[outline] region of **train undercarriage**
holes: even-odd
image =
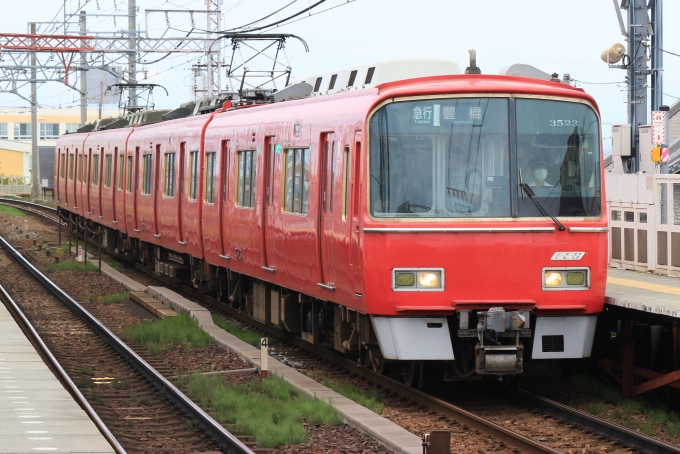
[[[210,295],[261,322],[299,336],[305,341],[335,350],[356,359],[358,363],[382,373],[390,371],[402,372],[404,382],[410,386],[419,386],[429,380],[459,381],[480,379],[483,375],[501,377],[523,373],[525,348],[522,342],[531,341],[530,310],[505,310],[499,307],[483,311],[460,310],[445,318],[439,317],[447,326],[454,360],[442,361],[405,360],[385,359],[371,316],[331,302],[316,299],[304,294],[217,266],[206,264],[203,260],[130,237],[114,229],[102,227],[102,248],[109,253],[140,264],[158,274],[192,286],[201,293]],[[94,241],[95,224],[88,220],[88,241]],[[85,229],[79,228],[79,237],[83,237]]]

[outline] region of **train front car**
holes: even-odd
[[[601,140],[599,114],[593,98],[566,84],[506,76],[452,76],[397,82],[380,86],[380,99],[369,115],[366,181],[367,206],[362,235],[365,278],[364,296],[383,359],[403,361],[407,382],[421,360],[447,360],[447,376],[464,378],[476,374],[508,375],[522,373],[525,359],[581,358],[590,356],[598,312],[603,310],[607,257],[607,220],[603,204]]]

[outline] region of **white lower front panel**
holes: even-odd
[[[372,316],[371,319],[382,354],[385,359],[398,360],[453,360],[454,356],[447,319],[443,317],[380,317]]]
[[[538,316],[536,320],[532,353],[532,359],[561,359],[590,357],[592,348],[597,318],[596,314],[586,316]]]

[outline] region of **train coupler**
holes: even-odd
[[[477,374],[505,375],[510,374],[519,374],[523,372],[523,346],[484,346],[478,344],[475,348],[475,370]]]

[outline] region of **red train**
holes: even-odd
[[[594,100],[580,89],[558,82],[528,78],[461,73],[454,62],[417,60],[385,62],[316,76],[278,92],[235,97],[213,107],[188,104],[169,114],[141,113],[61,137],[56,147],[55,176],[59,211],[105,227],[104,244],[109,250],[139,261],[159,273],[190,282],[251,314],[255,318],[299,334],[307,340],[357,355],[379,370],[387,362],[400,361],[406,382],[415,383],[422,360],[445,360],[447,378],[484,374],[502,375],[522,373],[524,359],[579,358],[590,356],[597,314],[603,310],[607,259],[607,217],[605,212],[599,112]]]

